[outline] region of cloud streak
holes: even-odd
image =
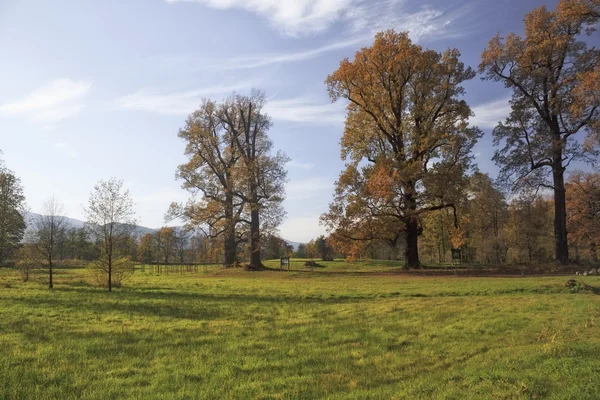
[[[407,12],[405,5],[406,0],[382,0],[378,1],[368,0],[290,0],[165,0],[169,3],[198,3],[211,8],[223,10],[239,9],[252,13],[264,19],[275,29],[286,35],[294,37],[312,35],[323,32],[337,24],[345,26],[349,32],[367,34],[371,37],[374,32],[391,28],[410,31],[414,39],[436,34],[446,28],[456,14],[447,15],[442,11],[425,7],[416,12]]]
[[[294,98],[278,100],[272,100],[267,103],[265,110],[274,120],[301,123],[324,125],[339,125],[343,124],[345,117],[345,107],[343,102],[329,103],[320,103],[306,97],[298,97]]]
[[[85,98],[88,96],[92,86],[92,82],[83,80],[77,81],[67,79],[56,79],[41,86],[20,100],[0,106],[0,114],[10,116],[24,117],[32,120],[36,122],[57,122],[78,115],[84,107]]]
[[[211,87],[186,91],[162,93],[150,90],[144,90],[123,96],[115,101],[116,108],[121,110],[138,111],[153,113],[166,116],[184,116],[198,108],[204,97],[217,98],[228,95],[232,92],[249,88],[253,86],[250,82],[238,85]],[[342,102],[332,103],[319,102],[306,97],[298,97],[289,99],[271,100],[267,103],[264,111],[276,121],[322,125],[342,125],[345,118],[345,109]]]
[[[476,116],[470,119],[470,123],[482,129],[492,129],[497,126],[498,122],[502,121],[509,116],[511,108],[510,107],[510,97],[506,98],[502,98],[478,105],[471,109]]]
[[[184,91],[166,92],[162,92],[154,90],[142,90],[123,96],[115,101],[115,105],[117,109],[134,111],[140,111],[154,113],[161,115],[172,116],[186,115],[198,108],[203,98],[223,97],[235,91],[248,89],[254,86],[256,82],[246,81],[248,82],[238,83],[231,85],[226,85],[207,87]]]

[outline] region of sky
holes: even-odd
[[[345,57],[352,58],[356,51],[372,43],[375,32],[387,29],[409,31],[412,39],[427,48],[443,51],[448,48],[459,48],[464,63],[476,68],[485,45],[496,33],[522,32],[525,13],[542,4],[554,8],[556,1],[524,0],[169,0],[0,0],[0,77],[0,149],[7,166],[21,178],[30,210],[38,213],[44,201],[52,195],[62,203],[68,217],[83,219],[83,208],[96,181],[113,177],[123,179],[135,202],[139,225],[155,228],[164,225],[164,215],[171,201],[184,202],[189,196],[174,177],[177,166],[185,162],[183,141],[176,136],[187,115],[198,107],[204,97],[220,101],[233,92],[248,94],[253,87],[264,90],[269,101],[266,110],[275,122],[270,132],[275,145],[289,156],[286,208],[287,218],[279,230],[283,238],[303,243],[325,232],[318,217],[329,208],[335,182],[345,163],[340,158],[340,140],[344,129],[345,103],[329,101],[324,81]],[[495,176],[491,129],[508,115],[510,92],[500,84],[481,80],[479,76],[465,84],[466,100],[476,114],[471,122],[487,133],[474,150],[480,170]]]

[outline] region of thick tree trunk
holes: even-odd
[[[555,247],[555,260],[563,265],[569,263],[569,256],[567,236],[566,211],[566,195],[564,177],[564,168],[562,165],[562,151],[559,149],[554,152],[553,159],[553,175],[554,197],[554,225]]]
[[[405,250],[405,268],[419,268],[420,266],[418,250],[418,238],[419,232],[418,221],[415,217],[411,217],[406,221]]]
[[[231,267],[235,265],[237,251],[236,250],[235,225],[233,214],[234,214],[233,207],[233,197],[231,194],[226,194],[225,217],[226,225],[224,233],[224,261],[223,263],[224,267]]]
[[[419,222],[415,215],[417,208],[416,200],[414,199],[413,194],[416,193],[415,186],[411,181],[405,185],[405,202],[407,210],[406,210],[409,215],[404,222],[406,226],[405,237],[405,268],[409,269],[412,268],[419,268],[420,264],[418,250]]]
[[[260,248],[260,226],[259,211],[255,205],[251,211],[251,226],[250,249],[251,252],[250,257],[250,262],[249,266],[252,268],[258,268],[262,267]]]

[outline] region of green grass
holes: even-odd
[[[65,269],[56,274],[56,290],[50,291],[37,282],[21,283],[11,269],[0,269],[0,399],[90,399],[273,398],[282,399],[313,398],[345,399],[430,398],[462,399],[517,398],[596,399],[600,390],[600,297],[597,293],[600,277],[576,277],[583,284],[566,288],[567,277],[488,278],[458,277],[424,277],[387,273],[398,267],[389,263],[349,264],[337,261],[311,271],[280,272],[276,271],[249,272],[201,266],[199,273],[159,275],[139,272],[112,294],[91,286],[90,272],[84,269]],[[293,260],[292,269],[304,269],[302,260]],[[278,261],[266,263],[278,269]]]

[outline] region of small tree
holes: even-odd
[[[98,271],[98,282],[107,286],[109,292],[112,291],[112,287],[120,285],[122,281],[133,273],[134,269],[133,263],[128,255],[124,254],[119,245],[128,239],[135,229],[136,222],[133,201],[128,190],[124,190],[122,181],[112,177],[109,181],[99,181],[90,195],[88,206],[85,210],[87,220],[86,227],[99,246],[99,258],[90,265]]]
[[[63,260],[66,240],[66,220],[63,215],[63,206],[53,197],[44,202],[42,213],[36,218],[34,223],[35,229],[35,245],[42,261],[43,268],[48,274],[48,287],[53,290],[53,276],[57,261],[59,262]]]
[[[39,252],[36,247],[32,244],[25,244],[18,249],[17,255],[16,266],[23,281],[24,282],[28,282],[32,273],[41,265],[41,261]]]

